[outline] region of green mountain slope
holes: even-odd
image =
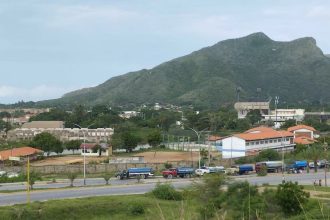
[[[236,100],[236,88],[241,87],[241,100],[248,100],[255,99],[257,88],[261,88],[260,98],[267,98],[279,95],[282,101],[290,103],[305,103],[330,102],[330,58],[324,55],[322,51],[317,47],[314,39],[308,37],[286,42],[273,41],[263,33],[255,33],[242,38],[226,40],[179,58],[161,64],[149,70],[145,69],[112,78],[98,86],[72,92],[65,95],[60,99],[41,102],[41,104],[63,104],[84,103],[90,105],[101,103],[120,105],[150,103],[156,102],[178,104],[190,104],[212,108],[225,104],[232,103]]]

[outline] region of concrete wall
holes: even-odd
[[[156,170],[160,171],[164,169],[164,163],[131,163],[123,164],[117,163],[119,164],[98,164],[94,165],[86,164],[86,174],[100,173],[111,172],[115,172],[130,168],[139,167],[151,167]],[[43,174],[65,174],[71,172],[83,173],[83,163],[78,165],[59,165],[37,166],[31,166],[31,170]],[[5,167],[0,169],[9,172],[25,172],[26,167],[21,167],[15,166],[17,167]],[[192,163],[191,161],[169,161],[174,167],[187,166],[192,166]],[[194,163],[193,166],[196,167],[198,166],[197,163]]]

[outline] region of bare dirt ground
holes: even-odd
[[[144,157],[144,161],[148,163],[162,163],[174,161],[198,161],[198,152],[161,152],[155,151],[157,152],[145,152],[136,154],[133,156],[142,156]],[[212,157],[219,156],[219,153],[214,153],[212,151],[211,155],[214,156]]]
[[[76,156],[69,156],[57,157],[53,157],[47,158],[43,160],[32,162],[31,164],[35,166],[55,165],[62,165],[75,164],[79,164],[83,163],[83,156],[79,155],[74,155]],[[86,158],[86,162],[88,163],[92,161],[94,162],[96,161],[103,162],[108,157],[91,157],[87,156]]]

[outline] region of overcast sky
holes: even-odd
[[[133,1],[117,0],[62,0],[51,1],[25,0],[0,0],[0,103],[13,103],[21,100],[32,101],[61,97],[64,93],[80,88],[94,86],[99,84],[114,76],[145,68],[150,68],[165,61],[184,55],[222,40],[244,36],[254,32],[263,32],[275,40],[287,41],[301,37],[310,36],[315,38],[319,47],[326,53],[330,53],[330,0],[253,0],[249,1],[245,0],[138,0]]]

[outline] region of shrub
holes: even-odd
[[[264,165],[263,164],[260,168],[260,169],[257,174],[259,176],[266,176],[267,174],[267,167]]]
[[[303,205],[304,205],[308,202],[309,194],[303,190],[303,186],[298,185],[298,182],[294,183],[290,182],[286,182],[281,184],[277,187],[276,198],[277,203],[281,208],[284,213],[288,215],[292,215],[299,214],[303,209]]]
[[[103,177],[105,181],[107,186],[109,183],[109,179],[110,181],[111,175],[109,173],[105,173],[103,176]]]
[[[78,174],[73,172],[69,172],[67,175],[67,176],[70,181],[70,187],[73,187],[73,183],[76,178],[77,178]]]
[[[174,200],[179,201],[177,200],[182,200],[182,198],[183,198],[181,193],[175,190],[173,186],[169,184],[163,184],[157,183],[156,187],[155,188],[152,192],[152,193],[156,198],[166,200]]]
[[[173,167],[174,166],[170,163],[165,163],[164,166],[166,169],[169,169]]]
[[[128,211],[131,215],[141,215],[145,213],[145,210],[143,205],[138,203],[133,203],[135,204],[130,205]]]

